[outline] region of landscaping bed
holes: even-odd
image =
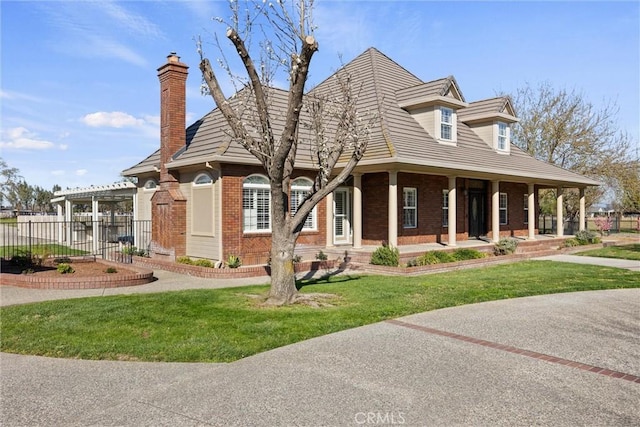
[[[45,260],[40,266],[32,266],[28,268],[2,260],[2,272],[0,276],[2,285],[6,285],[30,288],[45,289],[84,289],[107,288],[134,286],[149,283],[153,280],[153,271],[146,268],[130,265],[124,266],[120,264],[101,260],[85,259],[67,259],[64,264],[52,259]],[[58,268],[62,264],[68,265],[71,270],[63,275]]]

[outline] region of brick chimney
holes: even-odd
[[[176,181],[176,177],[171,176],[166,169],[165,164],[169,162],[174,154],[186,144],[186,81],[188,73],[188,66],[180,61],[180,57],[175,52],[171,52],[165,64],[158,69],[158,77],[160,82],[161,98],[161,143],[160,182],[167,182]]]
[[[179,173],[175,171],[168,171],[166,164],[170,162],[172,156],[186,144],[186,81],[188,73],[188,66],[180,62],[179,57],[173,51],[167,58],[167,62],[157,70],[160,83],[161,99],[160,185],[152,197],[152,239],[150,249],[151,255],[155,258],[163,258],[173,261],[176,257],[186,255],[186,199],[180,190]]]

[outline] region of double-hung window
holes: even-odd
[[[290,200],[290,211],[292,216],[296,214],[300,205],[310,192],[312,187],[312,180],[305,178],[297,178],[291,183]],[[316,208],[314,207],[312,211],[308,215],[305,221],[302,230],[317,230],[316,219]]]
[[[528,194],[525,194],[524,197],[524,224],[528,224],[528,214],[529,210],[528,203]]]
[[[500,193],[499,196],[499,213],[500,225],[505,225],[508,223],[507,206],[508,208],[507,201],[507,194],[505,193]]]
[[[243,195],[242,199],[243,207],[243,230],[247,232],[271,231],[270,212],[271,199],[270,196],[270,186],[267,178],[260,175],[251,175],[244,180],[243,185]]]
[[[403,228],[417,228],[417,189],[415,188],[405,187],[403,190]]]
[[[440,137],[442,140],[453,141],[453,110],[449,108],[444,107],[440,107]]]
[[[449,190],[443,190],[443,194],[442,213],[442,226],[444,227],[448,227],[449,205]]]
[[[501,151],[505,151],[507,150],[508,142],[508,135],[507,126],[505,123],[499,122],[498,125],[498,132],[497,149]]]

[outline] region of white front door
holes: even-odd
[[[347,244],[351,242],[351,226],[350,224],[351,218],[350,193],[348,189],[344,188],[334,190],[334,205],[333,209],[334,213],[334,244]]]

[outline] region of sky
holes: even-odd
[[[212,98],[200,94],[199,56],[194,38],[202,37],[205,54],[214,62],[220,56],[213,43],[215,33],[223,39],[226,27],[212,18],[230,16],[227,1],[22,1],[0,0],[0,156],[30,183],[50,190],[54,184],[69,188],[108,184],[121,180],[120,172],[145,158],[159,147],[159,85],[156,69],[166,62],[166,56],[174,50],[191,69],[187,84],[187,126],[215,107]],[[576,90],[598,109],[614,101],[619,108],[616,125],[637,143],[640,139],[640,1],[543,1],[532,2],[510,1],[346,1],[316,0],[314,15],[319,50],[312,60],[309,82],[317,84],[369,47],[375,47],[424,81],[454,75],[468,103],[514,91],[529,84],[534,86],[546,82],[558,89]],[[230,85],[226,85],[226,94],[231,95]]]

